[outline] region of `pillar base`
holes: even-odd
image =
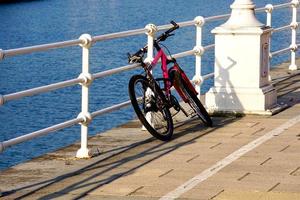
[[[85,148],[81,148],[77,151],[76,156],[76,158],[91,158],[91,154],[89,149]]]
[[[293,64],[289,65],[289,70],[294,71],[294,70],[298,70],[298,68],[296,64]]]
[[[275,88],[271,85],[260,88],[234,88],[214,87],[209,90],[206,94],[206,100],[205,100],[208,112],[213,113],[227,113],[238,114],[236,113],[245,114],[251,114],[270,115],[280,108],[277,104],[277,94]]]

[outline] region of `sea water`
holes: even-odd
[[[80,38],[81,34],[88,33],[94,36],[104,34],[140,28],[151,22],[157,25],[168,24],[171,19],[177,22],[192,20],[200,15],[205,17],[230,13],[231,0],[160,0],[154,1],[140,0],[33,0],[31,1],[18,1],[7,4],[0,4],[0,49],[10,49]],[[78,85],[9,102],[0,107],[0,141],[4,141],[75,118],[81,110],[81,87]],[[75,78],[81,73],[81,50],[79,46],[71,47],[6,58],[0,61],[0,94],[4,95],[32,88]],[[75,142],[80,140],[80,126],[78,125],[23,143],[7,149],[0,156],[0,170]],[[91,57],[90,62],[91,74],[122,66],[127,65],[127,52],[134,52],[146,43],[146,34],[96,43],[91,49]],[[129,78],[134,74],[141,73],[141,70],[133,70],[94,81],[90,88],[90,112],[95,111],[129,99],[127,86]],[[130,107],[96,118],[90,123],[89,135],[97,134],[133,119],[135,115]],[[165,42],[172,53],[176,53],[192,49],[195,45],[195,26],[176,30],[176,35]],[[203,42],[206,45],[214,43],[214,38],[210,31],[215,27],[223,23],[224,20],[204,25]],[[286,47],[290,44],[290,31],[278,35],[272,44],[274,50]],[[275,13],[272,21],[275,26],[285,23],[289,25],[291,18],[291,12],[286,10]],[[203,57],[203,75],[213,71],[213,51],[208,51]],[[194,56],[177,60],[191,78],[194,71]],[[255,2],[259,8],[269,3],[277,4],[288,2],[284,0],[261,0]],[[273,65],[282,62],[289,57],[281,56],[272,61]],[[209,80],[205,82],[202,91],[206,92],[213,83]],[[264,13],[258,15],[259,19],[264,22],[266,18]]]

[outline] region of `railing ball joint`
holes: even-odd
[[[90,48],[92,46],[93,40],[91,35],[89,34],[83,34],[78,38],[83,42],[79,45],[82,47],[86,48]]]
[[[2,142],[0,142],[0,153],[2,153],[5,149],[5,148]]]
[[[272,4],[268,4],[265,6],[265,10],[267,14],[267,20],[266,25],[270,27],[272,26],[272,14],[274,7]]]
[[[4,104],[5,103],[4,96],[2,95],[0,95],[0,106]]]
[[[200,56],[202,56],[204,54],[205,50],[203,46],[195,46],[193,49],[195,55]]]
[[[93,74],[87,73],[82,73],[77,77],[83,81],[79,84],[85,86],[89,87],[88,86],[92,83],[94,79],[92,75]]]
[[[290,45],[290,47],[291,51],[296,52],[298,49],[298,45],[294,44],[292,45]]]
[[[298,7],[300,3],[299,0],[292,0],[291,2],[293,7]]]
[[[195,25],[201,27],[205,24],[205,18],[201,16],[198,16],[194,18]]]
[[[82,113],[81,111],[77,117],[78,119],[82,119],[82,122],[81,120],[80,124],[88,126],[86,125],[90,124],[93,119],[92,115],[88,112],[86,113]]]
[[[153,58],[147,57],[144,59],[144,63],[151,64],[151,63],[153,60]]]
[[[290,25],[292,29],[296,30],[298,28],[299,24],[298,22],[292,22]]]
[[[154,36],[154,35],[158,30],[157,26],[153,24],[149,24],[145,26],[146,32],[147,35]]]
[[[202,76],[196,75],[195,75],[192,80],[192,81],[195,85],[200,86],[203,82],[204,81]]]
[[[268,13],[272,13],[274,9],[274,6],[271,4],[267,4],[265,7],[265,11]]]
[[[0,51],[0,60],[4,59],[4,52],[1,48]]]
[[[269,55],[269,59],[272,59],[273,57],[273,55],[270,51]]]

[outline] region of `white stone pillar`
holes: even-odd
[[[210,112],[223,113],[242,113],[265,114],[270,113],[270,110],[277,105],[277,95],[275,90],[269,80],[269,41],[271,32],[271,28],[264,25],[256,19],[254,11],[255,5],[251,0],[237,0],[231,5],[232,11],[231,16],[227,22],[211,31],[215,34],[215,70],[214,85],[206,95],[206,106]]]

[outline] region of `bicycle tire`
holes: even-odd
[[[166,102],[165,97],[161,89],[157,86],[151,86],[148,79],[141,75],[135,75],[130,78],[128,89],[130,99],[135,112],[137,116],[141,122],[151,135],[152,135],[158,139],[165,141],[170,140],[173,134],[173,122],[171,114],[168,107],[165,103]],[[150,96],[153,99],[149,100],[149,96],[150,95],[146,96],[147,91],[149,94],[149,87],[152,93],[153,92]],[[150,114],[151,118],[151,121],[147,120],[147,118]],[[140,99],[138,98],[143,97]]]
[[[208,113],[198,98],[196,94],[192,91],[191,90],[188,85],[183,78],[182,79],[178,72],[172,72],[176,74],[174,74],[172,75],[174,79],[177,83],[174,83],[179,86],[182,93],[187,97],[188,101],[187,103],[189,104],[191,108],[195,111],[197,115],[206,126],[212,127],[213,125],[213,123]]]

